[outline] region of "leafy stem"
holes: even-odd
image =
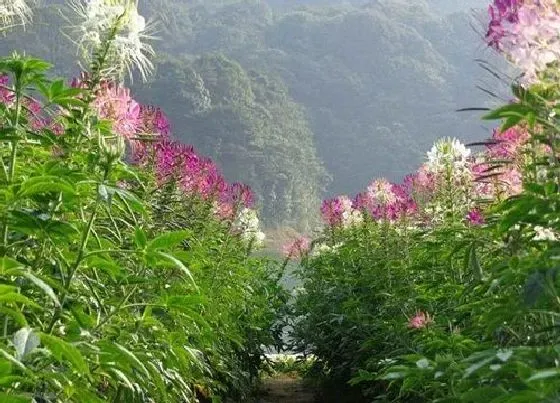
[[[100,188],[106,182],[110,172],[111,164],[107,164],[105,170],[102,181],[97,184],[96,191],[97,194],[93,209],[88,220],[87,225],[82,235],[78,255],[67,276],[61,296],[61,307],[56,310],[51,321],[46,331],[50,334],[53,330],[54,326],[61,316],[63,308],[69,294],[73,278],[78,270],[86,255],[86,249],[98,211],[102,201],[102,198]]]

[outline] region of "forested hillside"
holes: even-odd
[[[487,87],[496,84],[488,73],[476,65],[475,58],[492,59],[492,54],[478,45],[479,26],[472,11],[481,1],[460,2],[432,0],[409,2],[402,0],[341,2],[312,0],[307,1],[253,0],[210,1],[158,0],[143,5],[143,13],[156,22],[158,60],[155,74],[145,83],[135,79],[134,89],[140,99],[159,105],[169,114],[176,136],[215,158],[229,178],[244,181],[254,188],[266,222],[309,228],[322,196],[338,193],[349,193],[369,182],[372,172],[396,180],[418,164],[422,153],[437,137],[456,136],[466,141],[480,139],[485,136],[476,115],[452,113],[456,109],[467,106],[481,106],[489,98],[472,83]],[[10,35],[0,43],[2,55],[15,47],[51,60],[74,60],[74,47],[57,31],[66,24],[50,1],[26,33]]]

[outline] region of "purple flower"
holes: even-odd
[[[480,210],[475,208],[468,212],[466,219],[471,225],[475,226],[479,226],[484,224],[485,222],[484,218]]]

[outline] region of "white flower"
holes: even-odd
[[[428,171],[436,173],[448,168],[452,168],[456,170],[463,170],[468,167],[468,159],[471,154],[471,150],[465,147],[461,142],[454,138],[446,138],[440,140],[434,144],[431,150],[427,153],[428,159],[428,163],[426,164]]]
[[[319,244],[314,247],[310,255],[313,257],[317,257],[321,255],[323,255],[327,253],[333,253],[337,251],[342,245],[342,243],[339,243],[331,247],[325,244]]]
[[[363,221],[363,215],[360,211],[355,209],[350,209],[352,210],[347,210],[342,213],[342,225],[346,228],[361,224]]]
[[[385,205],[391,204],[395,202],[397,198],[394,192],[393,193],[393,188],[390,182],[383,178],[376,180],[369,185],[367,189],[368,194],[375,200],[378,204]]]
[[[535,235],[533,238],[534,241],[556,241],[557,239],[556,235],[553,230],[539,226],[535,226],[534,231],[535,229]]]
[[[30,21],[32,15],[31,8],[27,5],[25,0],[0,0],[0,32],[18,25],[24,25]]]
[[[87,62],[90,63],[95,60],[99,52],[103,53],[104,46],[108,46],[108,62],[116,64],[112,66],[101,66],[105,68],[111,67],[119,72],[127,71],[130,75],[134,67],[137,67],[143,79],[154,69],[149,57],[155,55],[152,46],[144,41],[154,38],[149,34],[149,28],[143,16],[138,13],[137,0],[73,0],[71,6],[81,21],[81,25],[75,29],[80,36],[77,43],[84,53]]]
[[[233,230],[240,235],[244,242],[248,243],[252,242],[254,247],[262,246],[266,237],[265,233],[260,230],[259,225],[259,221],[257,213],[255,210],[244,208],[238,214],[232,226]]]
[[[537,168],[536,177],[538,183],[543,183],[547,181],[548,177],[548,170],[547,168],[543,166],[540,166]]]

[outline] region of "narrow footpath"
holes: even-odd
[[[303,380],[299,378],[294,378],[284,374],[279,374],[273,377],[264,379],[261,386],[260,397],[257,403],[317,403],[316,391],[312,388],[304,384]]]

